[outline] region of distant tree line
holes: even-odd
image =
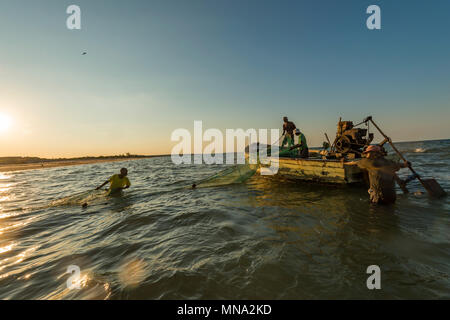
[[[144,158],[153,157],[155,156],[141,155],[136,155],[128,153],[117,155],[102,156],[94,157],[89,156],[73,158],[52,158],[52,159],[36,157],[0,157],[0,165],[15,164],[26,164],[38,163],[51,162],[60,161],[83,160],[107,159],[136,158]]]

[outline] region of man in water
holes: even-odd
[[[283,127],[283,137],[285,134],[281,147],[282,147],[287,143],[289,147],[293,145],[294,145],[294,131],[296,128],[295,124],[293,122],[289,121],[288,122],[288,117],[285,116],[283,119],[284,122]]]
[[[359,161],[351,162],[351,164],[357,164],[360,169],[367,170],[369,175],[370,187],[368,191],[370,196],[371,203],[378,204],[390,204],[396,202],[395,181],[396,170],[397,171],[401,168],[409,167],[410,163],[401,164],[384,158],[384,156],[380,147],[376,145],[371,145],[362,153],[367,157]]]
[[[110,183],[110,186],[108,190],[108,194],[114,193],[124,189],[130,188],[131,184],[128,178],[127,179],[127,174],[128,172],[126,168],[122,168],[120,171],[120,174],[115,174],[112,176],[100,186],[96,188],[96,191],[100,189],[108,183]]]

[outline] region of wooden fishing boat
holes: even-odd
[[[247,146],[245,154],[248,161],[250,148],[258,154],[260,149],[266,149],[268,164],[263,164],[258,161],[259,170],[265,169],[273,172],[273,168],[277,168],[276,173],[271,175],[292,179],[321,183],[340,184],[362,184],[368,181],[367,171],[359,169],[357,162],[361,160],[363,150],[371,144],[374,136],[369,130],[370,122],[385,139],[378,144],[382,153],[387,156],[384,144],[389,143],[398,156],[406,163],[407,161],[394,145],[389,137],[385,135],[370,116],[354,126],[353,121],[343,121],[339,119],[336,136],[332,145],[325,132],[326,142],[324,142],[322,151],[309,151],[309,158],[305,159],[299,157],[299,144],[295,145],[283,150],[279,149],[278,156],[270,157],[271,146],[257,143],[251,147]],[[411,164],[407,166],[414,175],[402,181],[395,173],[394,176],[396,182],[405,194],[409,192],[405,184],[417,178],[431,196],[438,198],[446,196],[446,192],[435,179],[423,179],[412,169]],[[357,127],[364,124],[368,129]]]
[[[309,158],[306,159],[300,158],[300,153],[296,145],[289,148],[280,149],[278,153],[278,157],[268,157],[270,165],[259,164],[260,168],[269,167],[279,167],[275,176],[280,176],[284,178],[322,183],[341,184],[357,184],[366,181],[365,173],[354,162],[361,160],[362,149],[370,144],[373,139],[373,134],[367,129],[356,127],[362,123],[354,126],[352,121],[343,121],[339,119],[337,130],[336,137],[332,146],[328,139],[328,135],[325,135],[328,141],[327,146],[321,150],[309,150]],[[270,145],[257,144],[252,146],[258,153],[260,149],[267,149],[266,154],[270,154]],[[246,147],[246,156],[248,159],[250,146]]]
[[[271,164],[258,164],[260,168],[278,167],[278,170],[274,177],[280,177],[290,179],[308,181],[317,183],[338,184],[355,184],[362,183],[364,180],[363,172],[359,168],[354,162],[355,160],[350,161],[331,159],[324,159],[320,158],[317,151],[310,151],[310,158],[306,159],[290,157],[267,157]],[[246,153],[246,157],[248,157],[248,153]]]

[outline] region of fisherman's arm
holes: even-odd
[[[364,165],[365,162],[362,160],[358,160],[360,161],[355,161],[345,162],[346,165],[356,165],[361,169],[367,169],[367,166]]]
[[[95,190],[99,190],[100,189],[108,183],[109,183],[109,180],[106,180],[103,184],[96,188]]]
[[[402,168],[407,168],[411,166],[411,163],[408,161],[403,162],[405,163],[399,163],[397,164],[399,168],[398,170]]]
[[[125,189],[128,189],[131,185],[131,184],[128,178],[126,178],[126,182],[124,187],[122,187],[123,191]]]
[[[411,163],[408,161],[406,161],[402,163],[397,162],[390,160],[389,160],[391,163],[392,170],[397,171],[403,168],[407,168],[411,166]]]

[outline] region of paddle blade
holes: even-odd
[[[439,184],[435,179],[422,179],[423,184],[428,193],[432,196],[438,198],[446,196],[447,194],[445,191]]]

